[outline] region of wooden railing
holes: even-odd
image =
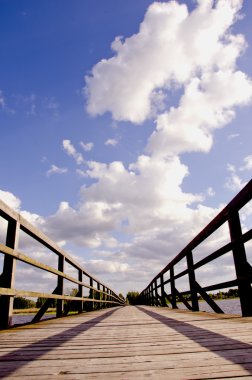
[[[168,306],[169,302],[173,308],[177,308],[177,301],[183,302],[187,309],[198,312],[199,308],[198,295],[200,295],[210,306],[215,312],[219,313],[223,312],[216,302],[211,298],[207,292],[234,287],[238,286],[242,316],[252,316],[252,291],[251,287],[252,277],[252,267],[248,262],[245,247],[245,243],[252,239],[252,228],[243,234],[241,226],[239,212],[243,207],[251,201],[252,197],[252,179],[240,192],[210,223],[160,272],[156,275],[145,289],[140,293],[140,302],[144,304],[156,306]],[[196,278],[196,270],[217,259],[226,254],[232,250],[236,276],[233,280],[201,287]],[[209,253],[202,259],[197,261],[197,252],[193,252],[198,247],[225,223],[228,223],[230,241],[226,244],[213,252]],[[176,280],[188,275],[189,290],[181,292],[177,289]],[[175,270],[182,259],[186,259],[186,268],[175,275]],[[170,290],[167,294],[167,284]]]
[[[76,302],[78,311],[89,310],[120,305],[124,305],[124,300],[117,295],[113,290],[89,273],[75,261],[68,254],[45,235],[26,220],[18,213],[14,211],[0,200],[0,219],[7,221],[6,236],[5,244],[0,244],[0,253],[4,254],[3,261],[3,271],[0,277],[0,328],[7,328],[11,323],[13,308],[13,301],[14,297],[40,297],[46,300],[33,319],[34,322],[39,321],[44,314],[51,305],[52,300],[56,300],[56,317],[60,317],[68,314],[72,302]],[[45,292],[39,292],[28,290],[15,289],[16,264],[18,260],[31,266],[47,272],[56,276],[57,286],[51,293]],[[20,231],[22,231],[51,252],[57,256],[57,270],[54,266],[47,265],[19,251],[18,244]],[[75,296],[64,295],[64,280],[68,281],[72,284],[77,287]],[[65,268],[65,262],[78,273],[76,278],[67,274]],[[89,293],[87,297],[84,296],[84,289],[88,289]],[[35,282],[32,289],[37,287]],[[88,283],[83,281],[84,276]]]

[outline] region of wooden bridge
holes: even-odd
[[[245,207],[249,210],[252,193],[252,181],[250,181],[238,195],[156,276],[140,294],[139,306],[125,306],[124,300],[115,293],[112,289],[90,274],[46,236],[32,226],[20,215],[1,202],[0,207],[0,216],[5,222],[6,240],[5,244],[0,244],[0,252],[4,255],[3,272],[0,277],[0,321],[2,329],[0,333],[0,378],[17,379],[59,379],[141,379],[149,377],[155,379],[216,379],[227,378],[231,379],[252,378],[252,270],[247,258],[246,248],[251,247],[252,229],[246,230],[240,224],[240,211]],[[57,287],[50,293],[43,293],[32,290],[15,289],[16,261],[21,261],[42,271],[46,271],[55,277]],[[219,257],[232,253],[236,277],[227,281],[203,287],[198,279],[197,270],[210,262],[218,262]],[[8,328],[11,322],[13,301],[15,296],[43,297],[45,301],[32,322],[40,322]],[[26,255],[18,249],[18,236],[21,231],[45,247],[57,257],[57,267],[48,265]],[[242,315],[232,315],[224,314],[220,307],[213,301],[207,292],[236,286],[238,288]],[[197,259],[197,248],[226,223],[228,225],[230,241],[213,252],[206,252],[204,258]],[[56,319],[39,321],[51,304],[52,299],[56,302]],[[213,314],[199,311],[199,295],[213,308]],[[75,295],[64,295],[64,280],[77,286]],[[189,289],[181,291],[177,281],[185,276],[188,280]],[[65,317],[73,306],[80,314]],[[67,273],[65,269],[66,264],[75,270],[75,275]],[[188,311],[178,309],[178,301],[183,302]],[[180,265],[184,261],[186,268]]]
[[[67,380],[88,379],[193,379],[252,378],[252,317],[243,318],[238,316],[209,314],[200,312],[193,313],[146,306],[128,306],[124,307],[115,307],[108,310],[98,310],[64,318],[41,322],[0,332],[0,378],[16,380],[26,379],[63,379]]]

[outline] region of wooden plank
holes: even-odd
[[[211,314],[200,312],[194,313],[163,308],[147,307],[129,307],[116,307],[109,310],[100,310],[68,317],[15,328],[0,332],[0,377],[17,380],[30,378],[43,379],[106,379],[143,379],[147,377],[155,379],[198,379],[252,377],[252,317],[243,319],[237,316]]]

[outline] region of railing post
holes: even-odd
[[[163,273],[160,277],[161,285],[161,302],[163,307],[167,306],[166,301],[164,286],[164,278]]]
[[[6,254],[4,257],[3,267],[3,271],[0,277],[0,287],[7,288],[14,288],[15,277],[16,263],[16,259]],[[0,328],[7,328],[12,322],[13,305],[14,297],[10,296],[0,296]],[[14,249],[18,248],[19,233],[20,223],[14,220],[9,220],[8,223],[6,239],[6,246]]]
[[[83,298],[83,287],[80,283],[78,286],[78,291],[79,297]],[[78,279],[81,283],[83,280],[83,272],[80,268],[78,271]],[[78,310],[80,314],[83,310],[83,301],[78,301]]]
[[[92,299],[94,298],[94,290],[92,289],[90,289],[90,294],[89,298]],[[94,310],[94,302],[92,301],[90,301],[90,310]],[[93,278],[90,277],[90,286],[93,287]]]
[[[152,300],[151,293],[151,288],[149,285],[148,290],[148,305],[151,305]]]
[[[100,284],[101,283],[97,282],[97,290],[100,290]],[[98,309],[101,309],[101,304],[102,303],[98,302]],[[97,292],[99,298],[99,302],[101,298],[100,297],[100,292]]]
[[[154,284],[152,281],[151,286],[151,306],[155,306],[154,291]]]
[[[157,285],[157,279],[155,279],[155,306],[159,306],[159,299]]]
[[[229,226],[230,236],[231,238],[233,255],[235,267],[238,284],[238,288],[239,292],[241,308],[242,312],[242,316],[252,316],[252,291],[249,277],[250,271],[249,265],[247,261],[245,248],[242,239],[242,231],[240,221],[239,214],[240,213],[236,212],[231,214],[228,220]]]
[[[174,267],[171,267],[170,270],[170,277],[171,291],[171,295],[172,307],[173,309],[177,309],[177,304],[176,297],[175,286],[174,271]]]
[[[56,302],[56,317],[61,317],[63,316],[64,308],[64,300],[60,299],[59,298]],[[57,282],[57,294],[62,295],[63,295],[63,276],[62,278],[59,274]],[[64,272],[64,257],[63,255],[59,255],[58,258],[58,270],[62,272]]]
[[[102,300],[105,301],[106,299],[106,295],[103,293],[102,295]],[[102,308],[106,308],[106,304],[104,301],[102,304]],[[104,285],[101,287],[103,287],[103,291],[104,293],[106,290],[106,289]]]
[[[186,257],[187,259],[188,273],[191,296],[191,299],[192,311],[199,311],[199,306],[197,294],[197,290],[195,276],[194,265],[192,251],[188,252]]]

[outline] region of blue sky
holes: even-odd
[[[1,56],[0,79],[1,177],[0,196],[73,254],[91,271],[124,292],[134,289],[140,289],[239,191],[251,177],[252,163],[251,139],[252,57],[252,35],[250,25],[252,2],[239,0],[159,2],[138,0],[78,1],[55,0],[31,1],[0,0],[0,42]],[[195,226],[189,230],[184,227],[189,224]]]

